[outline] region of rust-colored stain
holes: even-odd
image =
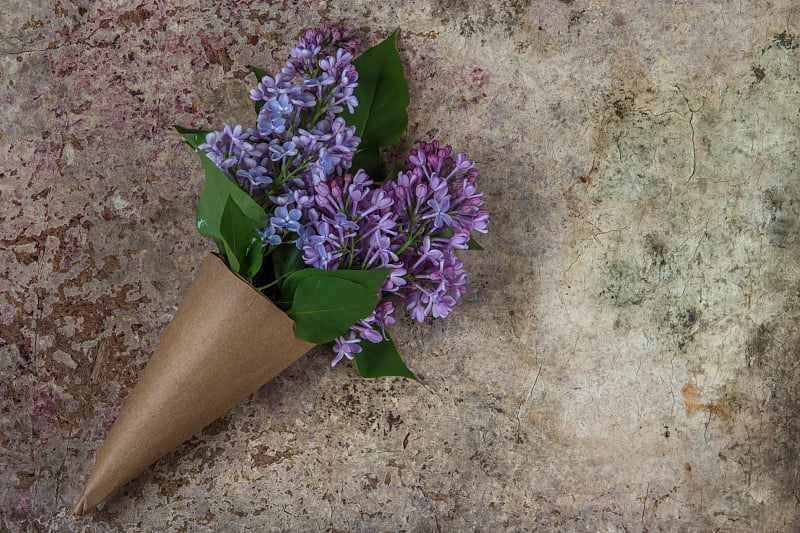
[[[364,481],[363,488],[366,490],[373,490],[377,489],[378,485],[378,480],[377,476],[374,476],[366,473],[363,477]]]
[[[434,501],[446,501],[450,495],[440,492],[426,491],[422,490],[423,494],[427,499]]]
[[[254,468],[263,468],[268,467],[276,463],[279,463],[284,460],[290,459],[297,453],[291,450],[274,450],[274,453],[270,453],[268,447],[264,446],[259,446],[256,453],[251,454],[252,463]]]
[[[701,389],[693,382],[688,382],[681,390],[685,405],[687,415],[691,416],[700,411],[719,416],[724,416],[728,414],[729,410],[729,406],[721,402],[713,402],[703,403],[700,401],[702,394]]]

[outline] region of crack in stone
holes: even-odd
[[[691,137],[692,145],[692,171],[687,179],[687,183],[693,178],[696,172],[696,153],[695,134],[695,130],[693,125],[694,113],[690,107],[690,116],[689,123],[692,133]]]
[[[66,45],[64,44],[54,46],[50,46],[43,48],[36,49],[10,50],[0,50],[0,56],[18,56],[26,54],[31,54],[49,51],[52,50],[56,50]]]
[[[46,52],[72,46],[81,46],[89,48],[102,48],[105,46],[84,42],[80,42],[76,42],[55,44],[51,44],[43,48],[39,48],[16,50],[0,49],[0,58],[5,57],[13,57],[28,54],[33,54]]]
[[[675,88],[683,99],[690,113],[689,124],[691,131],[692,153],[692,170],[685,183],[689,183],[696,174],[696,153],[695,130],[693,123],[693,120],[696,112],[700,110],[704,105],[704,101],[697,110],[692,108],[688,99],[678,85]]]
[[[530,387],[526,396],[521,402],[516,414],[517,436],[517,442],[520,443],[521,425],[521,419],[523,411],[525,406],[530,403],[534,390],[536,386],[541,375],[543,369],[543,365],[540,365],[537,373]]]

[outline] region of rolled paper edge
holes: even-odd
[[[84,516],[88,510],[86,506],[86,498],[85,494],[82,494],[79,500],[73,510],[73,515],[78,516]]]
[[[125,403],[122,410],[109,431],[95,457],[95,461],[85,484],[84,489],[73,510],[74,516],[84,516],[109,497],[139,475],[166,454],[168,449],[139,469],[137,473],[114,481],[114,472],[107,460],[109,451],[104,449],[120,420],[125,418],[135,408],[128,404],[137,404],[136,391],[142,381],[150,381],[145,378],[148,368],[146,367]],[[201,277],[215,279],[215,276],[232,276],[236,284],[244,284],[254,295],[261,299],[291,323],[290,319],[279,309],[245,280],[229,270],[219,256],[211,254],[206,259],[183,299],[181,308],[186,301],[188,308],[195,302],[196,290],[194,286]],[[296,345],[291,358],[284,358],[279,370],[255,387],[247,387],[249,391],[240,398],[245,398],[272,379],[287,367],[315,346],[294,336],[292,342]],[[160,340],[155,352],[148,363],[151,372],[156,372],[162,367],[165,354],[157,358],[159,347],[165,344],[172,345],[173,339],[167,340],[170,334],[170,329],[182,315],[180,308]],[[192,434],[180,441],[185,441],[240,402],[241,399],[226,408],[221,414],[193,430]],[[172,329],[182,329],[186,324],[181,324]],[[121,426],[127,426],[130,421],[125,419]],[[200,284],[206,283],[209,279],[204,279]],[[176,442],[171,449],[181,444]]]

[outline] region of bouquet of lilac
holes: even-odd
[[[409,153],[406,169],[386,178],[380,150],[400,139],[406,129],[409,95],[394,35],[354,60],[357,44],[352,28],[322,26],[305,32],[281,70],[271,76],[254,67],[259,83],[249,92],[257,113],[254,125],[226,125],[222,130],[210,132],[177,128],[189,145],[197,150],[206,169],[206,185],[198,205],[197,226],[200,233],[215,240],[230,269],[248,280],[294,320],[297,337],[316,344],[333,341],[333,366],[344,359],[354,360],[362,376],[398,375],[414,377],[400,358],[385,328],[394,323],[395,302],[400,301],[414,320],[446,317],[467,288],[468,276],[456,251],[481,248],[472,238],[472,231],[486,233],[489,214],[483,207],[483,195],[476,185],[477,170],[465,153],[456,153],[438,141],[422,142]]]
[[[456,251],[477,247],[471,232],[487,232],[488,215],[476,183],[477,171],[468,157],[436,141],[422,142],[409,155],[406,169],[386,178],[380,150],[400,139],[407,126],[408,90],[393,35],[354,60],[352,30],[323,26],[306,32],[279,73],[271,76],[253,68],[260,82],[250,95],[255,102],[256,120],[250,127],[228,126],[214,132],[176,128],[200,156],[207,179],[197,207],[197,231],[215,241],[220,255],[207,257],[103,443],[74,512],[83,515],[167,453],[263,385],[316,344],[333,342],[333,366],[344,358],[354,360],[361,376],[414,376],[401,359],[385,328],[393,323],[394,304],[399,300],[414,320],[446,317],[467,288],[467,275]]]

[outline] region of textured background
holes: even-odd
[[[358,2],[165,1],[4,0],[0,29],[0,530],[372,531],[376,530],[787,531],[800,529],[800,348],[800,164],[800,10],[794,0],[755,1],[545,0],[539,2],[458,0]],[[251,118],[249,63],[272,69],[281,63],[301,30],[322,21],[355,23],[366,47],[402,27],[399,43],[411,89],[410,127],[397,155],[417,140],[437,136],[478,159],[492,220],[485,253],[463,253],[472,277],[471,290],[449,320],[421,325],[402,322],[392,332],[419,381],[361,380],[348,364],[329,370],[330,351],[320,347],[137,479],[88,518],[70,517],[95,453],[210,246],[193,231],[193,213],[202,182],[200,164],[169,126],[213,127]]]

